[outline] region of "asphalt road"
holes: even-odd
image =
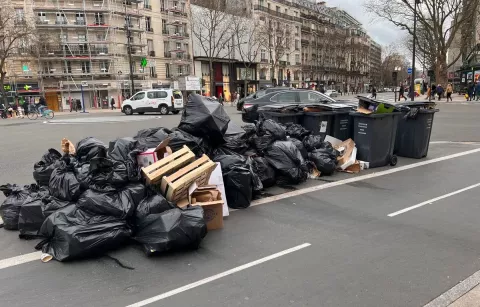
[[[368,170],[357,175],[339,174],[303,184],[294,191],[287,191],[277,188],[266,191],[273,196],[258,200],[247,210],[232,212],[223,229],[209,233],[198,251],[146,258],[138,248],[131,246],[108,254],[136,269],[127,271],[107,257],[66,263],[33,261],[14,266],[2,266],[12,257],[32,253],[35,242],[18,240],[18,233],[0,230],[0,293],[4,306],[139,306],[207,306],[211,307],[242,306],[423,306],[480,269],[479,209],[478,202],[480,175],[475,169],[480,160],[479,105],[442,104],[434,122],[429,157],[421,160],[400,158],[398,166]],[[0,150],[0,182],[31,183],[33,164],[48,147],[59,148],[61,138],[66,137],[75,142],[86,136],[94,136],[106,142],[122,136],[133,136],[140,129],[157,126],[174,127],[179,122],[180,115],[161,116],[151,115],[127,117],[121,114],[59,116],[57,123],[31,122],[27,120],[0,121],[4,145]],[[233,121],[240,122],[240,115],[232,108],[227,108]],[[421,205],[406,212],[390,217],[392,213],[416,205]]]

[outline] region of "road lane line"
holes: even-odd
[[[31,262],[36,260],[40,260],[40,257],[42,253],[39,251],[40,252],[35,252],[18,256],[0,260],[0,269],[2,269],[18,265],[25,263]]]
[[[434,202],[447,198],[461,193],[475,188],[480,186],[480,182],[476,184],[472,185],[462,189],[446,194],[426,201],[410,207],[405,208],[387,215],[390,217],[394,217],[398,215],[402,214],[420,207],[424,206],[428,204],[432,204]]]
[[[257,206],[262,204],[269,203],[280,200],[313,192],[322,190],[347,184],[392,174],[403,171],[427,165],[452,159],[476,153],[480,152],[480,148],[475,149],[450,155],[432,159],[386,170],[378,172],[333,182],[298,190],[256,200],[252,202],[251,206]],[[232,212],[233,210],[229,210]]]
[[[286,255],[300,250],[312,245],[309,243],[305,243],[295,247],[279,252],[246,264],[237,267],[218,274],[181,287],[150,298],[127,306],[128,307],[141,307],[164,299],[178,294],[189,290],[203,285],[216,280],[233,274],[269,261]]]

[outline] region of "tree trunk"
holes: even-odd
[[[445,89],[448,82],[447,73],[448,75],[447,65],[446,54],[438,52],[440,53],[437,56],[437,61],[435,67],[435,83],[437,84],[441,84]]]
[[[215,91],[215,80],[213,66],[213,62],[211,58],[209,60],[209,68],[210,86],[210,95],[208,96],[212,97],[216,95],[214,95]]]
[[[2,72],[4,71],[0,72],[0,89],[2,97],[1,96],[0,104],[2,104],[2,102],[7,109],[7,98],[5,90],[4,82],[6,74],[6,72]]]

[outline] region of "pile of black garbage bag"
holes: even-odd
[[[134,137],[126,137],[111,141],[108,145],[93,137],[82,139],[75,146],[75,154],[66,153],[62,154],[54,149],[48,149],[32,167],[35,184],[25,185],[7,184],[0,187],[6,198],[0,206],[0,213],[5,230],[19,230],[21,239],[40,239],[36,247],[59,261],[63,261],[101,255],[130,243],[139,244],[148,256],[171,251],[197,249],[207,233],[202,207],[198,206],[182,209],[169,202],[153,188],[147,185],[141,175],[141,170],[137,163],[137,154],[157,145],[168,138],[171,149],[175,151],[186,145],[199,157],[206,154],[221,167],[229,207],[237,209],[247,209],[254,198],[267,188],[277,185],[299,184],[307,179],[309,173],[315,168],[325,175],[332,174],[336,167],[337,151],[328,143],[296,124],[281,125],[271,120],[263,120],[240,127],[231,122],[222,105],[198,95],[191,95],[177,128],[171,129],[160,127],[141,130]]]

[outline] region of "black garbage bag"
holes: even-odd
[[[254,147],[256,148],[259,153],[263,153],[273,142],[286,140],[286,136],[285,129],[279,124],[274,121],[269,119],[270,120],[261,120],[256,123],[256,134],[253,138]]]
[[[55,212],[68,206],[71,205],[75,204],[75,203],[68,201],[64,201],[59,199],[52,196],[42,197],[42,206],[41,208],[43,216],[46,218]]]
[[[290,137],[289,139],[288,137],[288,141],[291,141],[297,148],[300,152],[302,156],[305,160],[308,158],[308,153],[303,143],[299,140],[295,138]]]
[[[178,251],[198,248],[201,242],[207,233],[207,229],[203,214],[203,208],[200,206],[194,206],[184,210],[177,208],[160,213],[155,214],[151,214],[141,219],[137,220],[137,231],[134,240],[141,244],[147,256],[170,251]]]
[[[223,138],[227,130],[230,119],[222,105],[217,102],[197,94],[190,94],[185,108],[183,111],[181,120],[178,126],[178,128],[192,135],[203,138],[207,138],[212,146],[218,146],[224,142]]]
[[[86,191],[82,194],[77,202],[77,207],[85,211],[95,214],[110,216],[124,219],[133,215],[136,207],[142,200],[145,196],[145,186],[140,183],[131,183],[121,189],[118,189],[112,186],[102,186],[92,185],[89,190]]]
[[[263,157],[253,157],[252,160],[252,168],[254,173],[258,176],[262,183],[264,188],[266,188],[274,186],[276,181],[275,170],[269,164],[267,160]]]
[[[265,157],[270,165],[278,171],[277,182],[280,184],[297,184],[303,182],[307,179],[308,169],[306,163],[297,147],[291,141],[277,141],[268,148],[265,154]]]
[[[46,189],[40,191],[36,193],[32,193],[25,201],[21,207],[20,210],[18,222],[18,228],[20,232],[19,238],[34,238],[38,236],[38,233],[46,217],[43,215],[42,208],[44,203],[44,199],[49,197],[49,193]]]
[[[240,154],[244,154],[250,147],[250,145],[252,138],[256,133],[256,129],[254,125],[249,126],[245,126],[246,130],[242,128],[237,127],[233,122],[230,122],[226,133],[224,137],[225,142],[222,146]]]
[[[50,195],[64,201],[76,201],[82,192],[81,186],[76,177],[74,164],[69,162],[69,158],[65,158],[61,166],[55,169],[52,173],[49,183],[49,187]]]
[[[20,211],[22,206],[27,199],[31,194],[36,192],[39,188],[35,185],[25,186],[21,186],[8,184],[0,186],[0,191],[2,191],[6,198],[0,206],[0,215],[3,221],[4,228],[8,230],[17,230]]]
[[[108,158],[116,162],[113,166],[113,172],[117,172],[126,177],[126,182],[135,182],[141,180],[141,170],[137,162],[137,155],[142,152],[148,149],[147,147],[143,147],[138,145],[138,141],[132,138],[129,137],[125,138],[120,138],[113,142],[110,142],[108,152]]]
[[[335,172],[336,166],[336,162],[337,162],[336,158],[332,158],[329,154],[320,149],[316,149],[310,153],[309,154],[309,160],[313,162],[322,175],[331,175]]]
[[[303,127],[302,125],[290,123],[290,124],[285,125],[287,126],[286,131],[286,135],[292,138],[298,139],[299,140],[303,140],[304,138],[305,137],[311,134],[311,131],[308,130]]]
[[[77,143],[76,148],[76,156],[78,163],[82,164],[90,162],[91,159],[100,157],[102,158],[106,157],[107,153],[107,149],[105,144],[99,140],[92,137],[88,137],[81,140]]]
[[[260,193],[264,188],[263,184],[258,174],[256,174],[254,166],[255,162],[253,159],[253,157],[247,157],[246,162],[252,175],[252,179],[253,189],[254,193]]]
[[[53,149],[49,149],[42,157],[40,161],[34,164],[34,168],[33,175],[34,179],[39,186],[48,186],[51,174],[56,167],[58,167],[57,162],[62,156],[57,150]]]
[[[134,139],[138,141],[137,145],[136,145],[138,149],[149,148],[155,148],[163,141],[168,137],[168,135],[172,133],[169,129],[161,127],[156,128],[151,128],[138,131],[138,132]]]
[[[52,213],[45,221],[40,229],[39,234],[46,239],[37,245],[35,249],[42,249],[43,252],[53,256],[57,261],[63,261],[100,255],[124,245],[131,238],[131,231],[127,225],[126,221],[115,217],[89,213],[78,208],[74,204]]]
[[[242,156],[234,155],[219,155],[214,158],[214,162],[220,162],[222,170],[228,206],[234,209],[243,209],[249,207],[252,199],[254,185],[253,180],[253,174],[250,167]]]
[[[162,213],[168,210],[175,208],[175,205],[167,201],[163,196],[152,191],[148,190],[147,195],[140,203],[137,207],[135,213],[135,217],[137,221],[142,219],[152,214],[157,214]]]
[[[303,143],[307,151],[310,152],[314,150],[322,147],[324,142],[323,141],[323,137],[318,135],[310,135],[306,137],[305,137],[303,141]]]
[[[79,164],[78,162],[74,164],[74,172],[78,182],[79,182],[80,186],[82,190],[86,190],[92,183],[92,177],[90,173],[90,163]]]
[[[169,146],[172,150],[174,152],[183,148],[185,144],[197,157],[201,157],[204,153],[208,155],[212,148],[206,143],[204,139],[191,135],[188,133],[179,129],[173,129],[173,132],[169,136],[170,139]]]

